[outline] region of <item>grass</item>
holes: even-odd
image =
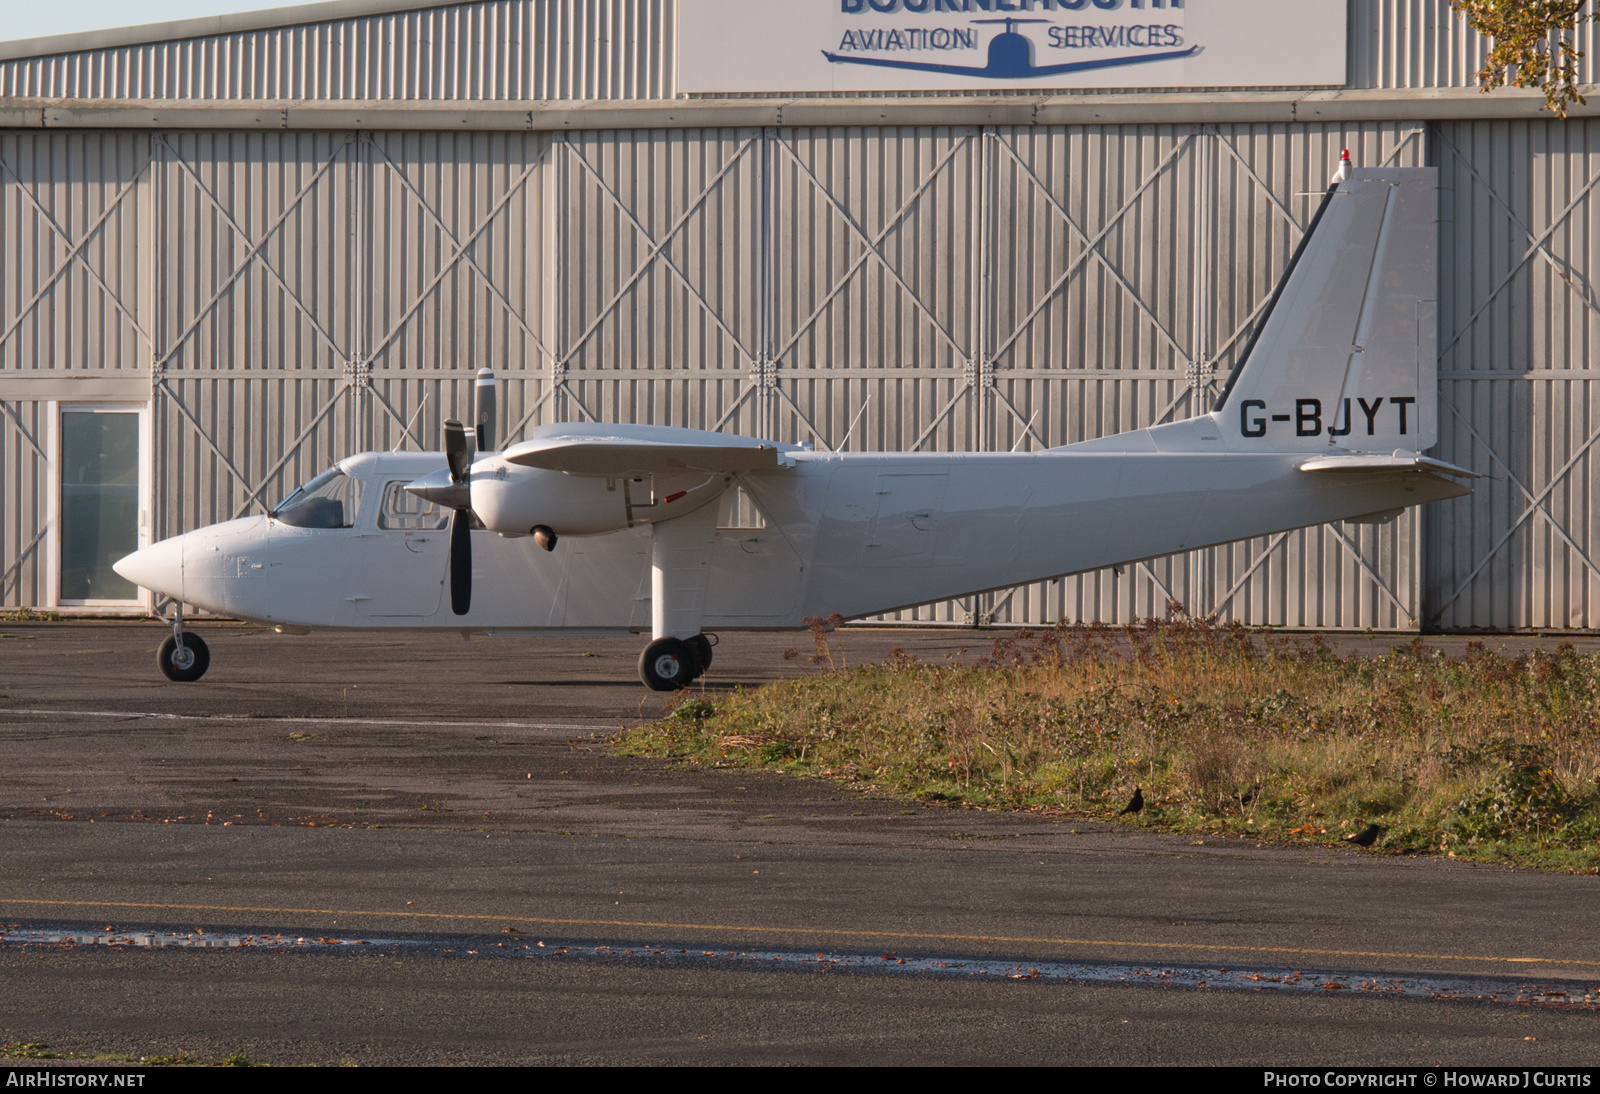
[[[1373,822],[1384,828],[1376,849],[1593,872],[1600,866],[1600,656],[1581,655],[1565,642],[1554,651],[1508,656],[1472,641],[1461,659],[1450,659],[1418,639],[1383,656],[1340,656],[1319,637],[1296,639],[1172,617],[1128,627],[1072,626],[1002,638],[977,666],[922,663],[898,650],[885,662],[847,670],[836,665],[821,623],[814,627],[821,673],[712,698],[683,693],[666,718],[621,737],[620,751],[716,766],[763,767],[931,802],[1111,820],[1141,785],[1147,806],[1134,823],[1170,831],[1331,844]]]
[[[20,607],[0,612],[0,621],[11,622],[57,622],[62,618],[59,612],[51,611],[36,611],[27,607]]]
[[[0,1045],[0,1059],[65,1060],[84,1062],[137,1064],[164,1066],[205,1066],[246,1067],[255,1066],[246,1053],[238,1053],[212,1060],[193,1057],[181,1051],[175,1054],[140,1056],[116,1054],[92,1054],[51,1051],[48,1045],[35,1042],[13,1042]]]

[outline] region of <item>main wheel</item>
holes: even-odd
[[[642,652],[639,663],[640,676],[647,687],[657,691],[672,691],[685,686],[694,678],[694,655],[688,643],[669,637],[653,641]]]
[[[207,644],[196,634],[187,631],[183,635],[183,644],[181,648],[175,637],[169,636],[162,645],[158,653],[158,665],[164,676],[175,682],[191,682],[199,680],[209,668],[209,650]]]
[[[698,678],[708,670],[713,660],[713,651],[711,641],[703,634],[697,634],[683,641],[694,657],[694,678]]]

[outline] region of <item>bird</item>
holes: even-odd
[[[1124,809],[1120,811],[1118,815],[1137,814],[1142,810],[1144,803],[1141,786],[1137,786],[1132,797]]]
[[[1370,847],[1379,836],[1381,829],[1377,823],[1367,825],[1362,831],[1345,837],[1345,842],[1361,847]]]

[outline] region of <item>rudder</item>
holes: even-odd
[[[1349,179],[1331,188],[1213,415],[1232,450],[1312,453],[1424,451],[1437,440],[1437,170],[1432,168],[1357,169]]]

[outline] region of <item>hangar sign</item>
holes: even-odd
[[[895,91],[1018,88],[1061,89],[1340,86],[1346,82],[1346,0],[679,0],[679,90],[706,93]]]

